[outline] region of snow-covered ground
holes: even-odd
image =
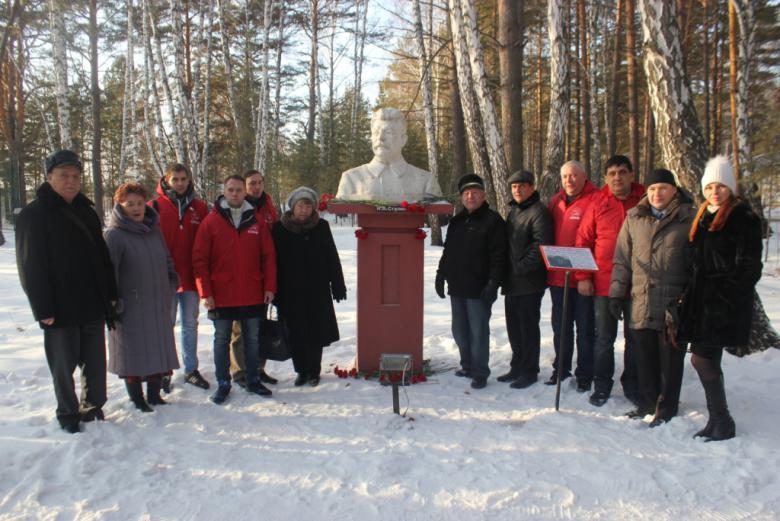
[[[121,380],[110,374],[105,422],[87,424],[84,433],[72,436],[60,430],[54,416],[55,401],[42,346],[42,333],[33,320],[17,278],[11,231],[6,233],[9,242],[0,249],[0,470],[0,519],[110,519],[197,520],[233,519],[378,520],[525,520],[570,519],[685,520],[689,519],[772,520],[780,518],[780,405],[780,350],[774,349],[742,359],[725,354],[724,367],[730,405],[738,426],[737,439],[709,444],[691,437],[706,421],[704,394],[692,368],[687,363],[678,418],[656,430],[622,416],[630,407],[617,384],[609,403],[599,409],[565,382],[560,413],[554,410],[554,388],[539,383],[526,390],[513,390],[493,378],[507,369],[510,353],[500,299],[493,308],[491,348],[492,375],[486,390],[471,391],[468,380],[453,376],[459,357],[450,333],[449,304],[434,295],[433,280],[441,249],[427,246],[425,254],[425,312],[424,353],[436,373],[427,382],[410,386],[401,396],[405,417],[392,414],[390,389],[371,381],[335,378],[332,366],[350,367],[355,353],[355,300],[356,260],[354,228],[334,227],[347,281],[349,300],[336,305],[342,340],[325,351],[321,386],[294,388],[291,363],[269,363],[268,371],[280,378],[272,399],[262,399],[235,388],[226,406],[209,403],[209,393],[183,384],[179,373],[168,405],[146,415],[130,406]],[[758,290],[776,327],[780,327],[780,281],[775,243]],[[202,316],[198,349],[203,374],[214,383],[211,322]],[[543,303],[542,379],[549,375],[553,351],[548,297]],[[622,369],[622,343],[616,347],[617,375]]]

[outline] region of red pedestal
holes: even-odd
[[[363,237],[357,239],[358,274],[357,279],[357,350],[356,365],[358,370],[365,373],[373,373],[379,369],[379,358],[381,353],[410,353],[413,357],[413,369],[418,372],[422,370],[424,239],[418,238],[418,231],[423,226],[425,213],[442,214],[452,214],[453,206],[449,204],[433,204],[425,207],[425,212],[385,211],[372,205],[358,204],[329,204],[328,211],[338,214],[357,214]]]

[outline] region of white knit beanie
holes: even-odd
[[[735,196],[737,193],[737,182],[733,172],[731,163],[727,157],[719,155],[708,160],[701,181],[702,193],[708,184],[715,182],[722,184],[728,187]]]
[[[313,189],[303,186],[301,186],[292,191],[288,199],[288,208],[292,209],[299,200],[304,199],[310,200],[312,204],[316,206],[319,199],[317,193]]]

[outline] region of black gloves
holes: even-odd
[[[346,300],[346,287],[342,286],[343,287],[333,287],[332,290],[333,299],[338,303],[342,301],[342,300]]]
[[[498,287],[498,283],[493,279],[489,279],[487,283],[481,292],[480,299],[487,304],[491,305],[497,298]]]
[[[624,298],[609,298],[609,310],[613,317],[618,321],[622,320],[624,302]]]
[[[445,279],[442,273],[437,272],[435,282],[435,289],[437,294],[440,298],[444,299],[446,298],[445,289]]]

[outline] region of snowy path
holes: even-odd
[[[335,378],[331,366],[351,367],[355,346],[355,241],[352,228],[334,228],[348,282],[349,300],[336,306],[343,340],[325,351],[323,383],[317,388],[294,388],[291,363],[269,363],[268,371],[281,379],[271,400],[250,396],[236,387],[224,408],[209,403],[208,393],[182,383],[179,374],[168,406],[145,415],[130,407],[121,381],[110,374],[106,422],[87,425],[84,433],[73,436],[61,432],[54,418],[54,398],[42,348],[42,335],[31,316],[17,278],[11,234],[0,252],[0,469],[0,519],[100,519],[201,520],[224,519],[454,520],[653,519],[774,520],[780,518],[780,453],[777,449],[780,420],[780,351],[775,349],[742,359],[725,354],[724,367],[731,408],[737,422],[738,438],[726,442],[704,443],[690,438],[706,421],[703,391],[690,365],[686,363],[679,417],[656,430],[622,416],[630,407],[617,384],[609,403],[597,409],[565,382],[560,413],[553,410],[554,389],[539,383],[524,391],[515,391],[493,379],[506,370],[510,356],[501,300],[493,307],[491,365],[493,373],[486,389],[472,392],[465,380],[452,375],[459,358],[449,332],[449,305],[433,293],[433,278],[441,249],[426,248],[425,354],[437,372],[427,383],[407,387],[409,406],[407,418],[392,415],[390,390],[368,381]],[[776,259],[767,266],[758,290],[776,327],[780,327],[780,284]],[[202,317],[199,343],[201,370],[213,382],[210,322]],[[541,379],[549,375],[552,354],[549,299],[544,299]],[[617,373],[621,370],[622,345],[618,346]],[[402,410],[408,405],[402,392]]]

